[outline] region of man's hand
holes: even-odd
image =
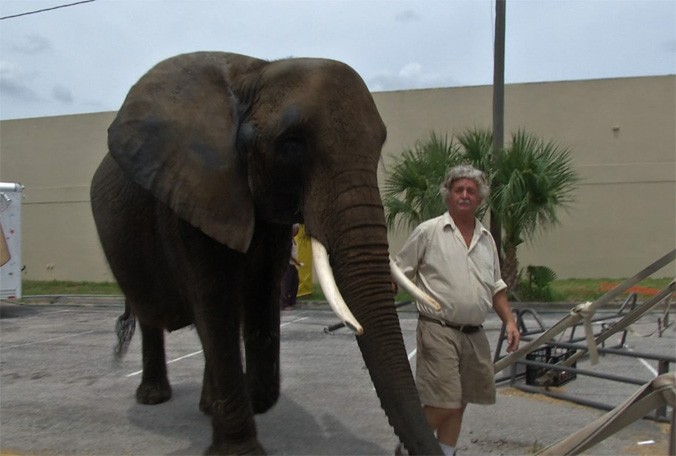
[[[520,340],[520,333],[515,323],[511,322],[506,325],[507,346],[506,351],[509,353],[516,351],[518,348]]]
[[[520,340],[520,333],[507,299],[507,294],[505,290],[500,290],[493,298],[493,307],[505,326],[506,335],[508,344],[507,351],[509,353],[517,351]]]

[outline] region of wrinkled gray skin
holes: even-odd
[[[213,416],[213,438],[208,454],[264,453],[257,439],[254,415],[272,408],[279,396],[280,280],[289,256],[291,224],[304,222],[307,233],[326,245],[338,286],[351,310],[365,330],[357,340],[381,403],[396,434],[413,454],[440,454],[439,447],[425,420],[409,366],[394,304],[388,261],[387,231],[376,179],[377,162],[387,132],[363,80],[349,67],[339,62],[320,59],[292,59],[270,62],[235,54],[208,52],[179,55],[157,64],[133,86],[109,131],[109,152],[94,175],[91,192],[93,212],[103,248],[113,272],[143,333],[143,378],[136,395],[139,403],[154,404],[169,400],[171,393],[165,364],[164,333],[194,323],[202,343],[206,361],[200,408]],[[246,373],[242,367],[240,336],[245,343]]]

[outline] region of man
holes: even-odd
[[[424,291],[441,303],[443,309],[439,312],[419,306],[419,317],[417,329],[417,348],[416,382],[427,420],[436,433],[441,447],[446,455],[454,455],[465,409],[467,403],[495,404],[495,387],[493,365],[489,343],[482,327],[491,306],[505,325],[509,352],[515,351],[518,347],[520,335],[507,300],[506,285],[501,277],[498,255],[494,240],[489,232],[476,217],[476,210],[488,196],[489,188],[483,173],[470,166],[463,165],[451,168],[440,191],[449,211],[420,224],[412,233],[397,256],[396,261],[401,270]]]
[[[292,226],[291,243],[291,251],[289,264],[282,278],[280,304],[282,310],[293,310],[297,300],[297,296],[299,285],[299,274],[298,270],[302,265],[298,259],[298,248],[296,238],[299,232],[300,227],[299,223]]]

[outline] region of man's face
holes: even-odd
[[[474,179],[462,178],[454,181],[450,189],[449,194],[446,200],[447,206],[451,215],[456,215],[469,214],[474,215],[476,210],[481,203],[478,186]]]

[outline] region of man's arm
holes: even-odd
[[[508,302],[506,288],[494,294],[493,299],[493,308],[505,326],[508,345],[507,348],[507,352],[512,352],[517,349],[520,341],[520,333],[517,327],[515,320]]]

